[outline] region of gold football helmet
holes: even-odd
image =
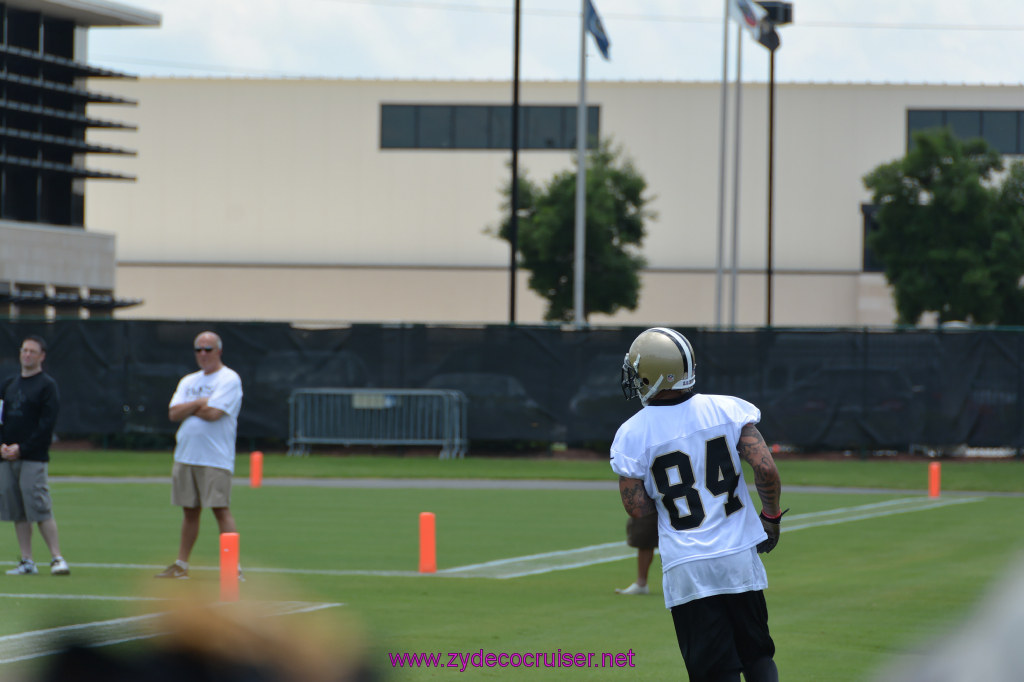
[[[621,385],[626,399],[638,397],[644,405],[661,390],[693,388],[695,382],[695,358],[691,344],[681,333],[668,328],[650,328],[636,337],[624,359]]]

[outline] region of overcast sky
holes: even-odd
[[[133,6],[161,14],[161,27],[90,29],[89,62],[139,75],[511,80],[513,68],[514,0],[118,0],[118,4]],[[876,82],[1024,84],[1024,1],[1008,0],[794,0],[794,23],[780,29],[782,45],[776,56],[776,80],[784,82]],[[722,72],[722,0],[593,0],[611,41],[611,60],[605,62],[590,39],[587,80],[720,80]],[[520,76],[525,80],[575,80],[579,73],[579,0],[522,0]],[[767,51],[746,35],[742,44],[744,80],[765,81],[768,69]],[[736,54],[736,24],[729,29],[730,55]]]

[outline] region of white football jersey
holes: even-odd
[[[760,411],[750,403],[732,396],[693,394],[686,398],[670,402],[652,401],[619,428],[611,448],[611,469],[621,476],[643,480],[647,492],[658,508],[659,549],[665,575],[681,573],[669,569],[693,562],[691,573],[700,570],[699,584],[691,589],[699,596],[763,588],[766,584],[763,568],[756,556],[756,545],[767,538],[743,478],[737,447],[742,426],[759,423]],[[753,584],[737,584],[727,570],[718,578],[715,572],[705,570],[705,560],[719,558],[750,564],[748,557],[732,557],[741,552],[752,555],[760,571]]]

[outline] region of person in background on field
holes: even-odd
[[[240,376],[222,362],[223,345],[219,335],[206,330],[196,337],[193,350],[199,370],[182,377],[170,401],[169,420],[182,423],[177,431],[172,474],[172,504],[182,507],[184,515],[177,560],[155,578],[188,578],[189,559],[199,533],[201,512],[204,507],[211,509],[217,521],[220,533],[237,532],[236,524],[230,510],[231,481],[235,464],[237,423],[243,396]]]
[[[611,469],[619,475],[620,496],[624,507],[633,519],[657,512],[665,605],[670,609],[679,647],[691,682],[739,682],[741,673],[747,682],[775,682],[779,680],[763,591],[767,586],[766,570],[757,554],[771,552],[780,538],[780,477],[773,458],[756,426],[761,414],[755,406],[737,397],[695,394],[695,356],[690,342],[679,332],[666,328],[650,328],[636,337],[624,359],[622,387],[627,398],[639,397],[644,407],[619,428],[611,447]],[[762,508],[756,513],[743,476],[741,460],[751,465]]]
[[[52,557],[51,575],[68,575],[70,570],[60,551],[57,523],[54,518],[48,483],[49,450],[59,410],[59,396],[57,384],[42,368],[47,348],[44,338],[30,335],[23,340],[19,353],[20,373],[0,383],[0,519],[13,522],[21,555],[18,567],[7,571],[8,575],[38,575],[32,552],[32,524],[36,523]]]
[[[629,595],[646,595],[650,593],[648,582],[649,572],[658,543],[657,513],[652,513],[640,518],[628,517],[626,531],[628,545],[637,549],[637,580],[626,588],[616,588],[615,593]]]

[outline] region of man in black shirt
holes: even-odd
[[[17,567],[8,571],[7,575],[36,575],[38,570],[32,558],[32,522],[38,523],[39,530],[52,555],[51,575],[69,575],[69,568],[60,551],[57,526],[53,515],[48,483],[49,450],[59,409],[59,396],[56,382],[41,369],[46,353],[46,342],[39,336],[30,336],[24,339],[20,351],[21,374],[0,381],[0,520],[14,522],[22,559]]]

